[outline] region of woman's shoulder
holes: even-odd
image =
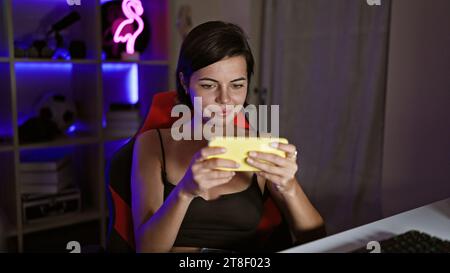
[[[155,153],[159,153],[159,149],[156,148],[160,146],[160,141],[159,134],[157,129],[151,129],[140,134],[136,137],[135,148],[135,150],[139,152],[150,153],[154,152]]]
[[[152,129],[147,131],[146,131],[138,135],[136,139],[136,143],[140,146],[151,146],[151,147],[163,145],[165,146],[169,144],[170,140],[170,129]]]
[[[158,140],[158,133],[157,129],[151,129],[139,134],[136,138],[136,142],[139,143],[143,144],[152,143]]]

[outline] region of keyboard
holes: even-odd
[[[367,253],[371,252],[388,253],[450,253],[450,241],[444,240],[430,235],[426,233],[415,230],[410,230],[408,232],[388,238],[379,242],[379,246],[366,247],[366,246],[353,251],[355,253]]]

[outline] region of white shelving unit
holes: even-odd
[[[86,222],[96,221],[100,236],[98,244],[105,246],[107,221],[107,208],[105,198],[105,167],[115,150],[121,146],[130,136],[107,136],[104,129],[106,113],[111,103],[128,102],[129,92],[134,92],[139,101],[141,117],[145,116],[153,95],[157,92],[169,90],[169,59],[169,36],[170,0],[146,0],[142,1],[147,19],[151,28],[151,36],[149,44],[138,61],[109,60],[102,59],[102,34],[101,5],[108,1],[102,0],[82,1],[82,6],[68,6],[66,1],[14,0],[0,0],[0,169],[2,173],[0,180],[0,207],[6,216],[9,228],[7,232],[9,241],[13,241],[17,251],[21,252],[25,251],[27,235]],[[80,213],[49,217],[33,224],[25,224],[23,220],[18,167],[22,156],[26,153],[47,153],[55,150],[62,150],[71,155],[75,163],[77,183],[81,189],[82,201],[82,209]],[[61,93],[73,97],[79,105],[78,120],[83,126],[82,130],[72,137],[62,137],[49,142],[27,143],[19,143],[19,126],[27,119],[37,98],[49,90],[56,90]],[[15,42],[39,31],[39,27],[45,26],[58,20],[73,9],[80,13],[81,19],[64,34],[64,39],[74,37],[85,42],[87,49],[87,59],[65,60],[14,58]]]

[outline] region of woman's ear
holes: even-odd
[[[181,85],[182,85],[186,95],[188,94],[188,90],[185,82],[183,73],[181,72],[179,72],[179,78]]]

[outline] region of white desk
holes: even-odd
[[[358,248],[363,247],[370,241],[380,241],[396,234],[400,234],[413,229],[427,233],[445,240],[450,240],[450,198],[408,211],[368,224],[318,240],[282,251],[282,253],[324,253],[349,252]]]

